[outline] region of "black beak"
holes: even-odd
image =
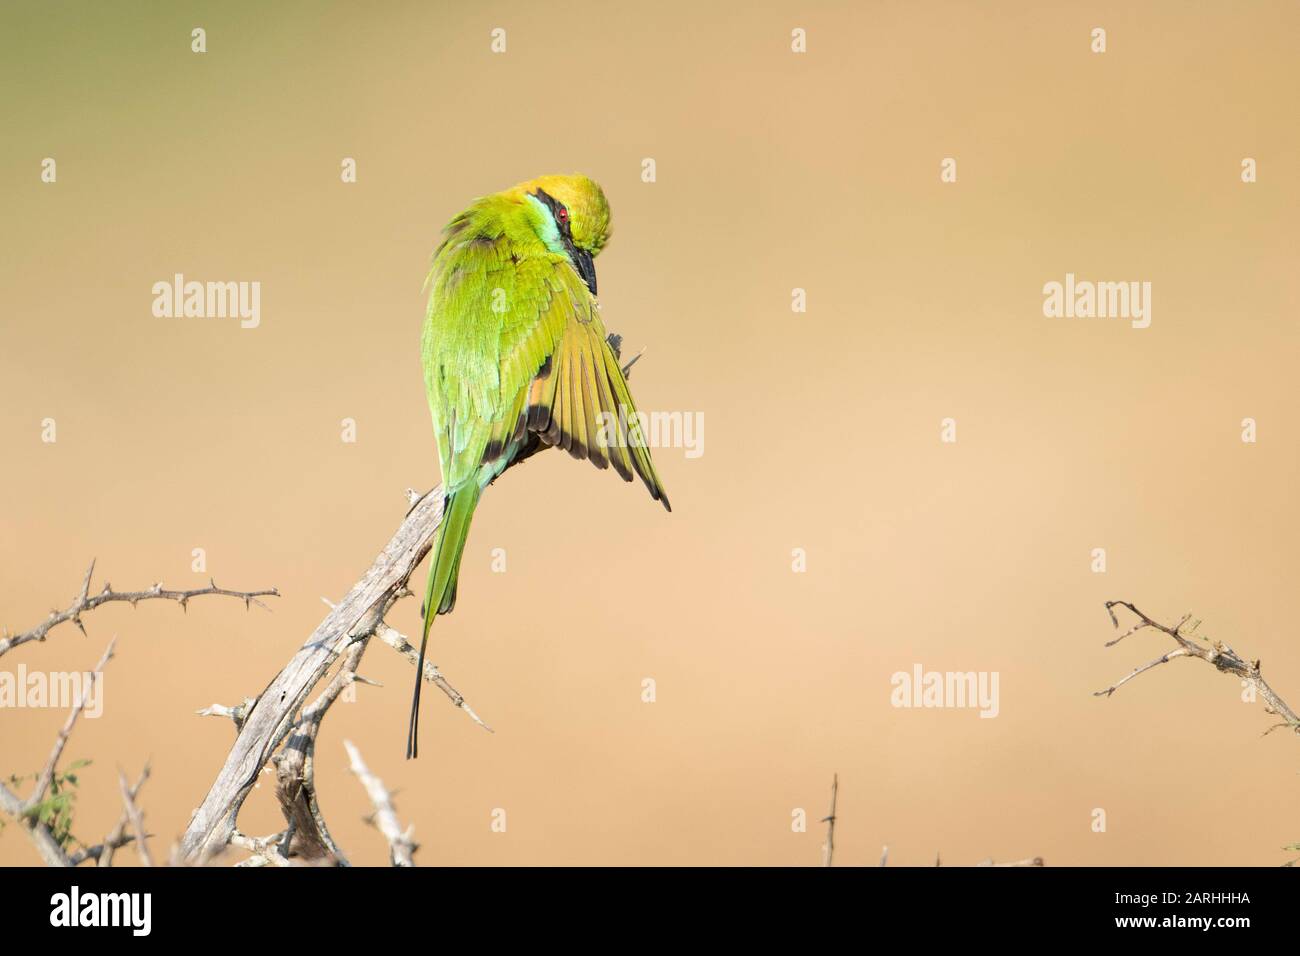
[[[570,252],[576,270],[594,296],[597,292],[597,281],[593,258],[591,254],[576,247],[571,247]]]

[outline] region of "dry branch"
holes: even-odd
[[[47,619],[32,629],[16,635],[10,635],[6,629],[0,641],[0,656],[20,645],[33,641],[44,641],[50,629],[70,620],[85,633],[81,615],[106,603],[115,602],[127,602],[134,606],[141,601],[166,600],[178,602],[184,611],[187,607],[188,601],[198,596],[213,595],[233,597],[243,600],[249,609],[254,604],[266,608],[257,598],[267,596],[280,596],[276,588],[245,592],[219,588],[212,579],[209,587],[185,590],[169,590],[156,583],[149,590],[130,592],[115,592],[107,582],[101,591],[93,596],[89,592],[95,563],[93,559],[87,570],[78,596],[68,608],[62,611],[52,611]]]
[[[425,680],[433,684],[447,696],[455,706],[465,711],[472,720],[489,732],[493,732],[491,727],[482,720],[470,706],[463,695],[450,685],[433,662],[425,658],[423,676]],[[413,666],[418,664],[418,649],[402,634],[382,620],[375,631],[375,636],[405,657]]]
[[[1103,690],[1095,692],[1094,696],[1111,696],[1117,689],[1146,671],[1180,657],[1201,659],[1223,672],[1236,676],[1253,688],[1264,701],[1267,712],[1282,717],[1282,721],[1266,730],[1265,735],[1280,727],[1290,727],[1293,731],[1300,732],[1300,720],[1294,711],[1263,679],[1260,672],[1260,660],[1246,661],[1224,642],[1214,641],[1205,646],[1192,639],[1182,630],[1192,616],[1186,614],[1172,627],[1157,622],[1127,601],[1107,601],[1106,608],[1114,627],[1119,629],[1119,622],[1114,612],[1114,607],[1124,607],[1138,618],[1137,624],[1105,645],[1110,648],[1142,629],[1151,628],[1171,637],[1179,646],[1137,668],[1129,674]],[[1192,623],[1189,630],[1194,632],[1200,622]]]
[[[236,830],[231,835],[229,845],[249,851],[252,856],[235,864],[236,867],[253,867],[269,865],[280,867],[290,867],[294,865],[292,861],[282,853],[282,847],[286,835],[284,831],[264,837],[255,838],[249,837]]]
[[[354,643],[365,640],[380,628],[387,610],[404,592],[411,573],[430,548],[434,533],[442,518],[443,499],[440,487],[416,501],[391,540],[364,575],[341,602],[333,608],[311,636],[248,709],[227,759],[200,807],[195,812],[181,842],[181,857],[189,862],[200,861],[222,850],[235,832],[235,821],[241,806],[277,747],[295,729],[295,714],[331,665]]]

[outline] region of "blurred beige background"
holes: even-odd
[[[1281,864],[1299,836],[1297,746],[1227,678],[1200,663],[1171,662],[1103,701],[1090,694],[1171,646],[1150,635],[1113,647],[1103,600],[1122,597],[1169,622],[1192,610],[1297,703],[1300,649],[1294,641],[1297,327],[1297,7],[1291,3],[518,4],[7,4],[3,13],[0,274],[0,624],[21,631],[73,598],[89,558],[116,587],[199,586],[190,551],[206,548],[209,574],[226,587],[280,587],[269,614],[220,600],[98,609],[85,622],[3,656],[0,668],[88,669],[116,633],[102,719],[81,723],[65,759],[87,757],[73,833],[96,843],[118,818],[117,773],[154,760],[142,805],[162,851],[203,797],[233,737],[228,722],[194,716],[196,708],[257,693],[362,572],[403,516],[403,489],[439,478],[418,359],[425,267],[443,224],[472,198],[545,172],[582,170],[603,182],[614,211],[615,237],[598,262],[604,318],[643,358],[631,380],[642,408],[704,413],[705,455],[656,451],[675,511],[667,516],[641,489],[553,453],[512,472],[486,495],[470,539],[456,613],[436,624],[431,655],[497,732],[487,735],[435,693],[425,694],[421,760],[402,760],[411,667],[377,644],[361,670],[382,683],[329,713],[317,757],[324,812],[354,863],[387,860],[341,743],[353,739],[416,828],[422,864],[817,864],[824,828],[792,833],[791,810],[824,816],[833,771],[841,776],[836,862],[919,864],[1044,856],[1049,864]],[[1085,279],[1153,282],[1153,325],[1043,317],[1041,287],[1070,271]],[[152,284],[179,272],[192,279],[261,282],[261,326],[151,316]],[[1000,714],[891,708],[889,675],[913,667],[1000,673]],[[0,711],[0,773],[39,771],[64,712]],[[262,834],[281,825],[269,782],[250,798],[240,826]],[[37,862],[21,832],[0,831],[0,863]],[[418,602],[406,600],[390,620],[409,634],[418,627]],[[942,418],[957,419],[957,444],[939,443]],[[1258,160],[1259,182],[1240,182],[1242,157]],[[342,158],[358,160],[358,183],[340,183]],[[958,182],[940,183],[939,162],[957,158]],[[207,54],[189,52],[193,27],[207,29]],[[507,29],[507,53],[489,51],[491,28]],[[808,53],[790,52],[792,28],[807,29]],[[1258,420],[1259,442],[1240,441],[1242,418]],[[57,159],[57,184],[40,182],[42,158]],[[790,312],[793,287],[807,289],[807,314]],[[1107,29],[1107,53],[1089,51],[1094,26]],[[506,549],[508,573],[491,573],[491,549]],[[807,549],[807,573],[791,573],[791,549]],[[1089,571],[1095,547],[1107,548],[1107,574]],[[340,441],[342,419],[357,420],[356,444]],[[507,833],[490,831],[493,808],[507,810]],[[657,160],[657,183],[639,179],[644,157]],[[40,441],[44,418],[57,420],[57,444]]]

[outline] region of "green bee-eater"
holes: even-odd
[[[671,508],[641,431],[617,353],[600,318],[594,260],[608,240],[610,211],[601,187],[586,176],[544,176],[478,200],[451,221],[433,258],[428,280],[430,297],[422,344],[425,379],[440,460],[445,496],[443,518],[433,540],[423,612],[423,632],[408,735],[407,757],[417,756],[418,708],[427,640],[434,616],[453,610],[459,567],[473,513],[484,489],[506,469],[544,447],[558,446],[602,469],[611,466],[627,482],[635,470],[656,500]]]

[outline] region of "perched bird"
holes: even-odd
[[[424,374],[443,477],[444,513],[433,541],[423,611],[423,631],[408,734],[407,758],[417,756],[418,714],[425,652],[433,618],[454,609],[460,563],[473,514],[484,489],[508,468],[545,447],[557,446],[603,470],[610,466],[627,482],[635,471],[655,498],[672,510],[651,458],[617,354],[617,339],[608,337],[597,308],[594,260],[608,240],[610,211],[601,186],[581,174],[544,176],[477,200],[450,222],[433,257],[428,282],[430,297],[422,344]]]

